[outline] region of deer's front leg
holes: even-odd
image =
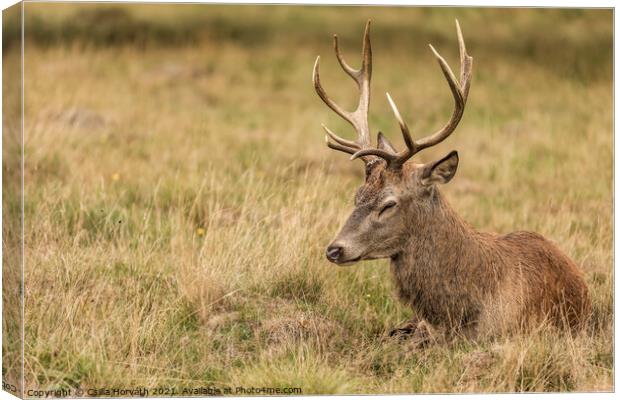
[[[426,321],[417,317],[415,317],[393,329],[389,332],[389,336],[401,340],[406,340],[416,347],[424,347],[437,341],[439,336],[436,330]]]

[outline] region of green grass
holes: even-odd
[[[611,390],[613,381],[612,172],[612,12],[605,10],[491,9],[340,7],[115,6],[125,24],[91,28],[75,15],[98,15],[94,5],[26,4],[25,132],[26,260],[25,370],[27,388],[167,386],[301,386],[304,393],[502,392]],[[341,103],[351,108],[356,91],[331,54],[331,33],[339,32],[346,58],[356,65],[364,20],[373,18],[374,77],[370,124],[403,146],[383,94],[388,89],[417,137],[439,126],[448,117],[452,106],[448,87],[426,44],[432,41],[456,69],[458,52],[453,19],[458,16],[475,65],[468,107],[459,128],[446,142],[419,155],[421,161],[433,160],[456,148],[462,158],[456,178],[443,190],[454,208],[478,229],[490,231],[534,230],[557,242],[585,271],[594,302],[593,326],[574,338],[546,330],[476,343],[463,341],[418,350],[386,339],[386,332],[413,313],[396,300],[386,259],[340,269],[324,260],[324,250],[351,208],[354,190],[362,181],[363,168],[325,147],[320,122],[350,138],[351,130],[321,103],[310,82],[313,59],[321,53],[324,87]],[[14,47],[4,57],[19,57]],[[9,359],[18,349],[4,348]]]

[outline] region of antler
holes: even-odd
[[[455,104],[454,110],[450,119],[442,128],[431,135],[415,141],[412,140],[408,127],[402,118],[395,104],[388,93],[386,93],[388,101],[396,118],[399,123],[403,137],[407,147],[406,149],[398,153],[380,149],[370,148],[363,148],[356,152],[351,156],[351,160],[361,157],[372,155],[380,157],[386,160],[391,168],[399,168],[410,158],[415,154],[424,149],[430,147],[439,143],[446,139],[456,128],[462,117],[469,92],[473,60],[467,53],[460,26],[457,19],[456,24],[460,55],[460,80],[458,80],[443,57],[429,44],[432,51],[437,59],[445,77],[447,80],[454,98]]]
[[[370,19],[366,25],[363,41],[362,58],[362,64],[360,68],[356,70],[348,65],[340,53],[337,35],[334,35],[334,49],[339,63],[344,71],[357,83],[360,93],[358,106],[355,111],[350,112],[343,109],[331,99],[327,95],[321,84],[319,76],[319,67],[320,55],[315,62],[313,72],[313,81],[316,92],[326,105],[348,122],[353,126],[358,135],[357,141],[352,141],[341,138],[326,127],[322,125],[326,133],[325,139],[328,147],[351,154],[355,154],[362,150],[371,148],[371,142],[368,124],[368,113],[370,97],[370,84],[372,69],[372,54],[369,34],[370,32]],[[366,156],[362,155],[358,155],[366,162],[370,159]],[[331,138],[335,143],[331,142]]]

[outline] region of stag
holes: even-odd
[[[338,265],[348,265],[364,260],[389,258],[398,296],[405,303],[413,308],[414,318],[393,330],[391,335],[428,337],[439,331],[464,334],[468,337],[478,337],[482,334],[494,335],[548,321],[559,327],[572,329],[582,325],[590,310],[588,291],[582,274],[576,264],[553,243],[537,233],[521,231],[502,235],[477,231],[457,215],[449,205],[439,189],[439,185],[448,183],[455,175],[459,161],[458,153],[453,151],[436,161],[423,164],[407,162],[418,152],[442,142],[455,130],[463,115],[471,83],[473,59],[468,55],[458,20],[456,26],[460,57],[460,74],[457,78],[443,57],[429,44],[447,81],[454,100],[454,110],[450,119],[441,129],[421,139],[413,140],[408,127],[391,97],[386,93],[388,102],[399,125],[406,147],[399,152],[380,131],[376,147],[372,146],[368,122],[372,60],[370,37],[370,21],[367,22],[363,39],[362,66],[354,70],[344,59],[338,46],[338,37],[334,34],[334,50],[340,66],[356,83],[359,89],[359,102],[354,112],[346,111],[331,99],[322,87],[319,75],[319,56],[314,64],[313,81],[317,94],[327,106],[351,125],[358,134],[355,141],[342,138],[323,125],[327,147],[352,155],[350,159],[361,159],[365,164],[365,182],[356,192],[354,210],[326,251],[327,260]]]

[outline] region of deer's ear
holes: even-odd
[[[385,150],[390,151],[394,153],[398,153],[394,147],[389,141],[385,135],[381,132],[379,132],[377,138],[377,147],[382,150]]]
[[[457,151],[452,151],[445,157],[435,162],[427,164],[423,167],[424,169],[422,175],[421,181],[423,185],[429,185],[437,183],[447,183],[452,179],[456,172],[459,160]]]

